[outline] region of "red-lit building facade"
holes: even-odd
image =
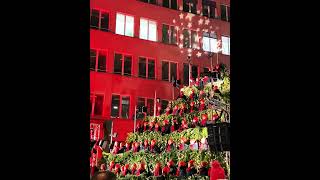
[[[202,0],[90,0],[90,86],[91,118],[92,138],[103,138],[105,132],[103,127],[105,121],[113,121],[113,131],[119,135],[112,140],[124,141],[127,133],[133,131],[134,125],[133,119],[135,106],[147,106],[147,114],[153,115],[155,94],[161,101],[163,109],[170,100],[179,93],[178,89],[173,90],[172,79],[180,79],[183,85],[188,85],[189,77],[195,78],[199,76],[201,72],[208,71],[210,67],[218,62],[230,66],[230,0],[222,0],[208,1]],[[205,51],[217,52],[214,45],[218,40],[222,40],[222,51],[209,57]],[[187,60],[190,55],[191,62]]]

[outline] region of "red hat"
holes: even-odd
[[[202,114],[202,119],[205,120],[203,119],[208,119],[208,118],[207,114]]]
[[[155,144],[156,142],[157,141],[153,139],[152,141],[151,139],[151,144]]]
[[[116,168],[120,169],[119,168],[121,167],[120,164],[116,164],[115,167]]]
[[[196,115],[193,119],[193,122],[198,122],[199,121],[197,116]]]
[[[128,169],[129,168],[129,164],[125,164],[125,168]]]

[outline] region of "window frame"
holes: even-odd
[[[90,100],[92,97],[92,101],[91,110],[90,117],[103,117],[105,113],[104,109],[106,97],[105,93],[99,92],[90,92]],[[102,111],[101,115],[95,115],[94,111],[95,109],[97,95],[101,96],[103,97],[103,101],[101,107],[102,105],[101,109],[102,107]]]
[[[123,94],[115,93],[111,93],[111,101],[110,116],[112,118],[124,119],[128,120],[132,119],[131,116],[132,115],[131,108],[132,98],[130,94]],[[117,117],[113,117],[112,114],[111,107],[112,109],[112,99],[113,101],[112,96],[114,95],[118,95],[119,97],[119,112]],[[122,101],[123,97],[129,97],[129,113],[128,118],[122,118]]]
[[[138,56],[138,77],[141,78],[145,79],[156,80],[157,76],[156,75],[156,58],[145,56]],[[140,62],[140,58],[145,58],[146,60],[146,75],[145,77],[141,77],[140,74],[140,68],[139,66]],[[148,63],[149,65],[149,60],[153,60],[154,62],[154,78],[152,79],[149,78],[149,73],[148,69],[149,71]]]
[[[230,41],[231,39],[229,35],[221,35],[221,52],[220,50],[221,54],[230,56]],[[227,54],[223,53],[223,44],[222,37],[224,37],[228,38],[228,53]]]
[[[161,71],[162,69],[162,62],[167,62],[169,63],[168,70],[168,78],[169,76],[168,82],[172,83],[170,82],[172,82],[170,75],[171,75],[171,63],[175,63],[176,65],[176,78],[175,80],[179,79],[179,70],[178,72],[179,68],[179,63],[175,61],[166,60],[162,60],[161,63]],[[168,80],[164,80],[162,77],[162,74],[161,76],[161,80],[163,81],[167,81]],[[163,74],[163,71],[162,72]]]
[[[211,37],[211,33],[209,32],[202,31],[202,41],[201,48],[203,51],[208,52],[217,53],[218,51],[219,50],[215,51],[211,51],[212,48],[211,47],[212,45],[210,39],[216,39],[216,43],[217,42],[219,41],[218,36],[216,32],[214,32],[215,36],[215,38],[213,37]],[[203,46],[204,44],[204,40],[203,42],[204,37],[210,38],[209,39],[209,51],[204,50]],[[204,33],[208,33],[209,36],[204,36]]]
[[[162,36],[161,42],[165,44],[174,45],[176,45],[177,47],[178,43],[178,33],[177,26],[165,23],[162,23],[162,27],[161,32],[163,32],[163,25],[167,25],[169,27],[168,30],[171,30],[171,26],[172,28],[173,26],[176,33],[175,41],[177,42],[173,43],[172,44],[171,34],[173,33],[171,33],[169,37],[168,36],[169,41],[168,43],[164,42],[163,41],[163,33]]]
[[[229,15],[228,9],[228,7],[230,11],[230,5],[224,4],[220,4],[220,19],[223,21],[230,22],[229,16],[228,13]],[[226,11],[225,16],[226,16],[226,20],[222,19],[222,6],[225,6]]]
[[[139,26],[139,39],[146,40],[154,42],[158,42],[158,22],[155,20],[143,17],[140,17]],[[148,22],[147,33],[147,39],[145,39],[141,38],[141,33],[140,35],[141,31],[141,21],[142,19],[147,21]],[[150,21],[155,22],[156,26],[156,33],[155,31],[156,35],[156,39],[155,41],[151,40],[150,39],[149,35],[150,37],[149,29],[150,23],[149,23]]]
[[[177,0],[174,1],[176,1],[176,5],[177,5],[176,9],[172,8],[172,2],[173,0],[168,0],[169,2],[169,7],[165,7],[163,3],[163,0],[162,1],[162,7],[172,9],[174,10],[178,10],[179,6],[179,1]]]
[[[205,5],[203,0],[202,0],[202,4],[201,4],[202,6],[202,16],[207,17],[212,19],[216,19],[217,3],[218,2],[214,1],[213,2],[215,5],[214,6],[212,5],[213,6],[206,4]],[[203,15],[204,14],[205,6],[208,11],[209,8],[208,16]],[[211,10],[210,9],[211,6],[213,9],[213,18],[210,14]]]
[[[115,34],[129,37],[135,37],[135,18],[137,18],[133,15],[125,13],[120,12],[116,12],[115,15]],[[116,32],[117,22],[117,14],[119,14],[124,15],[125,19],[124,17],[124,25],[123,29],[124,27],[123,31],[124,29],[124,34],[119,34]],[[127,16],[129,16],[133,18],[133,23],[132,36],[126,35],[126,29],[127,25],[126,27],[127,23],[126,22]]]
[[[106,70],[108,70],[107,66],[108,56],[108,49],[91,48],[90,47],[90,51],[93,50],[96,52],[95,63],[95,69],[93,70],[92,71],[90,67],[90,71],[95,72],[101,73],[105,73],[109,71]],[[100,53],[105,55],[106,57],[105,66],[105,68],[106,66],[105,71],[98,71],[98,63],[99,63],[98,61]],[[91,59],[91,56],[90,57]]]
[[[198,9],[197,4],[199,3],[186,3],[188,5],[189,11],[187,11],[189,12],[185,11],[184,7],[185,3],[185,0],[182,0],[182,7],[183,7],[182,11],[188,13],[197,14],[197,7]],[[192,8],[191,4],[194,4],[195,6],[195,12],[192,12]],[[178,2],[177,4],[179,4]]]
[[[110,31],[110,11],[99,8],[91,8],[90,11],[90,29],[94,29],[106,32]],[[99,12],[98,23],[98,27],[93,28],[92,26],[91,28],[91,20],[92,12],[93,10],[97,10]],[[102,13],[104,13],[108,14],[108,29],[101,29],[101,21]]]
[[[133,75],[133,62],[134,58],[133,60],[134,56],[131,54],[127,53],[118,51],[114,51],[113,62],[113,72],[111,73],[118,75],[131,77],[130,76],[134,76]],[[114,63],[116,54],[120,54],[122,55],[121,62],[122,60],[121,65],[121,73],[119,74],[114,72]],[[125,75],[124,72],[124,57],[126,56],[130,56],[131,58],[131,74],[130,75]]]
[[[200,49],[200,41],[197,42],[192,42],[192,31],[195,32],[196,36],[200,37],[199,36],[199,34],[196,29],[190,29],[184,28],[181,33],[183,34],[183,39],[179,41],[183,41],[179,43],[182,43],[183,47],[183,48],[187,48],[190,49],[188,48],[195,49]],[[188,30],[189,37],[188,37],[190,41],[190,46],[188,47],[184,47],[184,37],[185,39],[184,34],[184,30]],[[193,43],[194,44],[196,43],[196,47],[193,47]]]

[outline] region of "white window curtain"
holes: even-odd
[[[117,13],[116,18],[116,34],[124,35],[125,20],[125,16],[122,14]]]
[[[229,45],[230,41],[230,38],[228,37],[222,36],[222,54],[229,55],[230,55],[230,43]]]
[[[210,51],[210,41],[209,37],[205,37],[204,35],[203,40],[203,50],[206,51]]]
[[[125,31],[125,35],[128,36],[133,37],[134,35],[134,17],[130,16],[126,16],[126,20]]]
[[[157,41],[157,26],[156,22],[152,21],[149,21],[149,40],[152,41]]]
[[[147,40],[148,38],[148,20],[141,18],[140,21],[140,38],[143,39]]]

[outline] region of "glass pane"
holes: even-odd
[[[229,54],[229,42],[228,37],[226,37],[222,36],[222,54],[230,55]]]
[[[196,14],[197,10],[197,4],[196,3],[192,3],[191,8],[191,13]]]
[[[97,10],[92,10],[91,18],[90,27],[98,29],[99,27],[99,11]]]
[[[92,113],[92,102],[93,104],[92,100],[93,101],[91,97],[90,99],[90,107],[89,105],[90,113],[90,117]]]
[[[215,52],[216,53],[218,51],[217,46],[217,39],[211,38],[210,39],[210,50],[211,52]]]
[[[153,41],[157,41],[157,26],[156,22],[152,21],[149,21],[149,40]]]
[[[124,61],[124,75],[131,76],[132,62],[131,64],[132,60],[132,56],[125,56]]]
[[[177,63],[170,63],[170,71],[171,75],[170,73],[171,83],[173,80],[177,80]]]
[[[117,14],[116,17],[116,34],[119,34],[124,35],[125,20],[125,16],[121,14]]]
[[[183,31],[183,47],[188,48],[190,47],[190,39],[189,30],[185,29]]]
[[[177,34],[177,32],[174,26],[172,26],[170,27],[171,33],[171,44],[176,44]]]
[[[177,10],[177,0],[171,0],[171,9],[173,9]]]
[[[203,50],[206,51],[210,51],[210,42],[209,38],[204,36],[203,39],[203,43],[202,41],[203,45]]]
[[[145,106],[145,98],[138,97],[137,102],[137,109],[138,109],[143,106]]]
[[[154,114],[154,99],[147,99],[147,115],[149,116],[153,116]]]
[[[209,72],[209,68],[205,68],[205,66],[203,72],[206,72],[204,73]]]
[[[148,62],[148,79],[155,79],[155,60],[151,59],[149,59]]]
[[[227,7],[227,11],[228,21],[230,21],[231,20],[230,15],[230,7],[229,6]]]
[[[187,0],[183,0],[183,11],[185,12],[189,12],[189,4],[185,2],[187,2]]]
[[[214,6],[210,6],[210,18],[215,18],[215,7]]]
[[[104,55],[99,53],[98,62],[98,72],[106,72],[106,56]]]
[[[197,66],[192,66],[192,78],[195,80],[198,76],[198,70]]]
[[[96,95],[96,97],[94,109],[94,115],[102,115],[103,100],[103,96],[101,95]]]
[[[203,4],[203,11],[202,9],[203,16],[209,17],[208,14],[209,14],[208,7],[209,6],[204,6]]]
[[[120,96],[118,95],[112,95],[111,110],[111,116],[114,117],[119,117],[120,100]]]
[[[149,3],[154,4],[156,4],[156,0],[149,0]]]
[[[139,58],[139,77],[146,78],[146,58],[140,57]]]
[[[122,55],[120,54],[115,54],[114,65],[114,73],[117,74],[122,74]]]
[[[189,85],[189,65],[188,64],[184,64],[183,67],[183,84],[185,85]]]
[[[91,49],[90,52],[90,70],[94,70],[93,71],[95,70],[96,62],[96,51]]]
[[[169,3],[170,5],[169,0],[163,0],[163,7],[165,7],[169,8]]]
[[[161,100],[161,105],[162,113],[165,112],[165,108],[166,109],[168,105],[168,101],[166,100]]]
[[[101,30],[106,31],[108,30],[109,26],[109,14],[105,13],[102,13],[101,16]]]
[[[169,26],[164,24],[163,23],[162,32],[162,42],[165,43],[169,43],[169,37],[168,34],[169,36],[168,32]]]
[[[126,36],[130,36],[133,37],[134,33],[134,18],[131,16],[126,16],[126,21],[125,30],[125,34]]]
[[[195,41],[197,33],[195,32],[197,31],[191,31],[191,35],[192,39],[191,38],[192,48],[197,48],[198,46],[198,42]]]
[[[163,60],[162,65],[162,80],[169,81],[169,62],[164,62]]]
[[[129,119],[129,113],[130,101],[130,97],[126,96],[125,96],[123,97],[122,98],[122,107],[121,118]]]
[[[144,19],[141,18],[140,21],[140,38],[143,39],[147,40],[148,38],[148,21]]]
[[[227,15],[226,12],[227,14],[226,10],[226,6],[224,5],[219,6],[221,7],[221,20],[227,21]]]

